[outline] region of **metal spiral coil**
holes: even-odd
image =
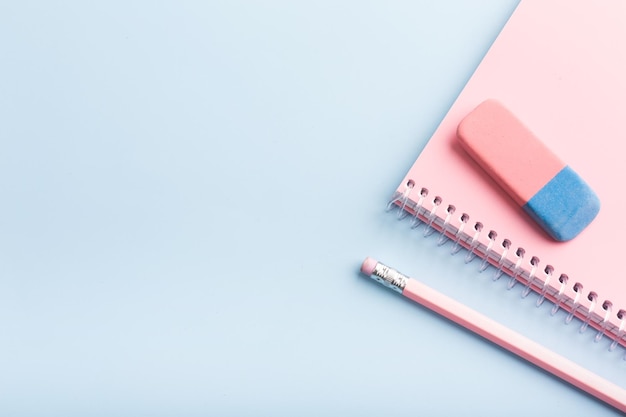
[[[524,285],[520,296],[525,297],[533,291],[539,295],[535,306],[540,307],[546,299],[553,303],[550,315],[555,315],[560,308],[568,312],[564,323],[569,324],[575,316],[581,323],[579,331],[584,333],[590,325],[598,331],[593,341],[598,342],[605,336],[613,339],[608,350],[612,351],[619,345],[626,347],[626,309],[614,309],[611,301],[605,299],[599,306],[603,314],[596,313],[596,308],[599,302],[597,293],[589,290],[583,299],[583,285],[577,282],[571,283],[567,274],[560,274],[558,281],[558,288],[552,287],[554,267],[548,263],[542,268],[540,258],[531,255],[529,260],[524,263],[526,252],[522,246],[513,251],[511,241],[505,238],[498,241],[498,233],[492,229],[488,231],[480,221],[470,221],[470,215],[466,213],[457,214],[457,208],[451,204],[445,204],[442,196],[429,197],[429,190],[425,187],[418,187],[415,181],[411,179],[405,183],[404,191],[395,193],[387,205],[387,212],[397,208],[397,219],[401,220],[410,216],[412,230],[424,225],[423,236],[427,237],[437,231],[437,245],[442,246],[449,241],[453,242],[450,253],[455,256],[462,248],[466,250],[464,261],[468,263],[478,256],[481,260],[478,270],[483,273],[491,264],[495,269],[492,279],[496,282],[503,274],[509,277],[507,289],[511,289],[518,283]],[[487,242],[482,244],[481,239],[485,232],[487,236]],[[612,324],[611,318],[618,318],[619,325]],[[571,298],[566,294],[567,289],[575,295]],[[386,285],[394,287],[393,283],[387,281]],[[514,260],[510,259],[511,253]]]

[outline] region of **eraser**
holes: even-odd
[[[578,174],[562,161],[547,147],[512,113],[496,100],[487,100],[467,115],[460,123],[457,130],[457,136],[463,148],[496,182],[501,188],[553,238],[558,241],[565,241],[573,239],[597,216],[601,205],[596,194]]]
[[[377,261],[369,257],[367,257],[362,264],[361,268],[361,272],[366,275],[371,276],[373,273],[375,268],[378,263]]]

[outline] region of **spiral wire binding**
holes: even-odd
[[[500,253],[493,249],[497,242],[497,233],[491,229],[487,235],[487,244],[482,244],[480,240],[484,227],[481,222],[470,223],[470,216],[464,212],[458,217],[459,225],[455,226],[452,222],[456,207],[450,204],[446,206],[444,215],[436,214],[442,211],[443,199],[439,196],[427,200],[429,189],[420,187],[417,201],[410,199],[416,187],[415,181],[408,179],[402,192],[396,192],[387,205],[387,211],[398,208],[397,219],[401,220],[411,215],[411,230],[422,224],[426,225],[423,234],[426,238],[438,230],[437,246],[442,246],[449,240],[453,243],[449,253],[454,256],[463,248],[467,250],[464,260],[467,264],[477,257],[482,259],[477,271],[484,272],[490,264],[496,268],[491,279],[496,282],[503,275],[509,276],[507,290],[511,289],[519,282],[525,285],[520,294],[523,299],[533,291],[539,294],[535,307],[541,306],[547,298],[553,305],[549,313],[553,316],[561,309],[568,312],[564,322],[569,325],[575,316],[582,322],[579,328],[580,333],[585,332],[590,325],[598,330],[593,340],[598,343],[605,335],[613,340],[608,349],[613,352],[620,344],[626,347],[626,310],[621,309],[615,314],[619,321],[619,327],[612,324],[610,320],[614,310],[611,301],[603,301],[600,307],[605,315],[601,316],[594,312],[598,303],[598,294],[590,290],[587,295],[588,307],[584,307],[581,301],[584,286],[576,281],[571,288],[575,295],[573,299],[564,294],[568,286],[569,276],[561,273],[558,279],[559,290],[553,289],[550,284],[553,277],[554,267],[548,264],[538,274],[540,262],[539,257],[531,256],[529,270],[522,266],[526,252],[521,246],[513,252],[511,240],[507,239],[502,240]],[[511,252],[516,259],[513,263],[508,257]],[[426,203],[432,204],[430,209],[426,207]],[[626,353],[622,358],[626,360]]]

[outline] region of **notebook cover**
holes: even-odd
[[[626,0],[523,0],[396,191],[404,192],[409,179],[416,183],[410,199],[414,200],[422,187],[430,190],[423,207],[431,210],[435,196],[441,197],[441,206],[455,205],[456,210],[450,223],[459,226],[461,213],[470,214],[469,225],[480,221],[484,226],[479,240],[485,245],[489,244],[488,231],[496,231],[494,250],[501,255],[503,239],[511,240],[510,262],[515,262],[514,249],[521,247],[525,249],[524,264],[530,269],[529,260],[535,255],[540,261],[536,279],[545,280],[544,268],[549,265],[554,268],[549,284],[549,294],[555,294],[562,288],[558,278],[562,274],[569,276],[564,292],[571,300],[576,297],[573,287],[575,283],[582,284],[581,303],[576,315],[583,317],[592,309],[598,321],[608,316],[613,332],[620,323],[618,311],[626,308],[626,279],[622,238],[626,233],[626,196],[623,185],[626,178],[626,159],[624,153],[626,105]],[[568,242],[556,242],[538,227],[485,173],[460,146],[456,138],[456,128],[461,119],[488,97],[499,100],[515,114],[555,153],[581,175],[598,195],[602,205],[598,216],[580,235]],[[590,291],[597,293],[597,302],[593,304],[588,297]],[[606,299],[612,303],[611,312],[602,308]]]

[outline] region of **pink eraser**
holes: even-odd
[[[487,100],[467,115],[458,126],[457,135],[462,146],[467,152],[512,199],[551,236],[558,241],[570,240],[580,233],[596,216],[600,207],[599,199],[590,187],[583,181],[581,177],[555,155],[514,115],[496,100]]]
[[[361,272],[366,275],[371,276],[373,273],[377,264],[379,262],[369,257],[367,257],[362,264],[361,268]]]

